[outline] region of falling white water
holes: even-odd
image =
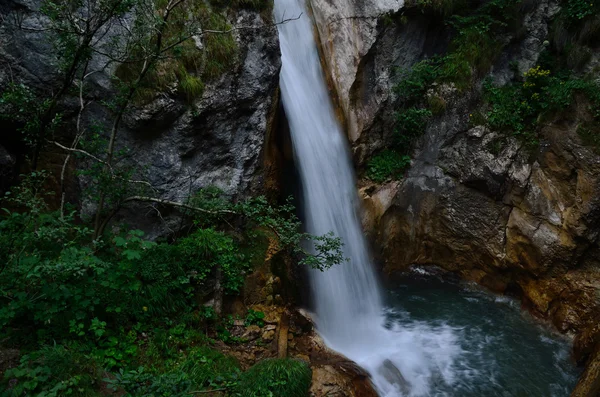
[[[325,83],[313,34],[313,27],[302,0],[275,0],[275,17],[277,21],[302,15],[300,19],[279,25],[279,34],[282,57],[282,68],[280,78],[282,99],[289,125],[297,164],[302,182],[307,231],[318,236],[332,231],[343,240],[345,256],[350,260],[323,272],[311,271],[311,281],[315,303],[317,328],[328,346],[352,359],[368,371],[381,396],[433,395],[432,386],[435,382],[453,383],[453,362],[460,352],[453,329],[442,325],[435,327],[418,324],[408,329],[393,325],[385,326],[380,290],[375,273],[371,264],[357,213],[357,197],[353,174],[345,139],[337,122]]]

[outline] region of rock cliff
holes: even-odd
[[[262,181],[262,154],[265,141],[275,113],[278,99],[277,91],[280,62],[277,32],[268,19],[253,11],[241,9],[236,11],[223,11],[231,26],[244,26],[244,30],[233,30],[237,49],[232,67],[219,77],[206,82],[203,93],[191,102],[186,101],[171,88],[155,93],[152,99],[132,107],[125,115],[116,145],[117,149],[125,154],[122,161],[137,170],[139,177],[151,183],[160,198],[180,202],[184,201],[203,187],[216,186],[232,197],[238,197],[261,191]],[[21,83],[45,92],[52,91],[59,80],[57,58],[48,33],[43,32],[48,20],[39,10],[41,2],[30,0],[12,0],[1,4],[0,11],[2,15],[0,29],[0,87],[5,88],[11,83]],[[114,70],[110,67],[91,76],[84,100],[88,103],[81,119],[88,127],[94,124],[110,124],[112,116],[103,101],[116,96],[117,88],[110,77]],[[157,218],[156,212],[145,210],[146,216],[139,216],[140,208],[134,206],[133,210],[122,210],[117,217],[146,230],[153,236],[163,235],[176,225],[176,217],[166,217],[164,223]],[[23,171],[23,162],[15,161],[23,150],[10,139],[10,134],[3,132],[0,141],[1,167],[8,176]],[[61,104],[68,127],[61,138],[67,143],[71,141],[79,102],[75,96]],[[60,171],[65,152],[50,145],[45,148],[45,168]],[[94,212],[93,205],[81,199],[78,191],[86,186],[86,179],[80,177],[71,187],[70,201],[78,203],[88,215]],[[99,55],[91,60],[92,65],[100,65],[102,60]],[[109,30],[103,41],[119,33]],[[198,52],[203,48],[199,39]]]
[[[522,5],[519,32],[502,37],[503,49],[487,73],[478,77],[472,87],[465,90],[448,83],[433,88],[444,100],[444,110],[431,117],[424,133],[415,143],[410,166],[399,181],[373,183],[363,174],[369,158],[390,143],[399,99],[392,88],[403,78],[396,70],[410,68],[419,60],[448,52],[452,30],[439,14],[408,4],[398,13],[397,4],[333,1],[311,0],[312,8],[319,25],[319,33],[328,73],[334,83],[332,88],[339,97],[357,169],[364,176],[359,183],[364,206],[363,223],[373,243],[375,254],[388,272],[403,270],[412,264],[437,265],[498,292],[515,294],[521,297],[524,305],[540,317],[548,319],[562,332],[578,333],[597,323],[600,310],[600,272],[598,236],[600,232],[600,157],[595,148],[583,143],[577,128],[590,119],[585,98],[578,97],[566,112],[555,114],[544,122],[538,133],[539,145],[533,150],[517,138],[471,122],[472,115],[482,104],[482,81],[487,76],[498,85],[509,83],[516,69],[522,73],[533,67],[550,39],[551,24],[559,9],[559,3],[543,0]],[[596,61],[593,55],[584,70],[591,70]],[[348,16],[338,21],[339,14]]]

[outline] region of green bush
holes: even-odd
[[[574,95],[578,92],[587,96],[591,102],[592,112],[596,112],[600,105],[600,101],[597,84],[591,82],[565,75],[552,76],[551,72],[537,66],[524,74],[524,82],[509,84],[503,87],[497,87],[488,82],[484,85],[485,97],[491,108],[487,115],[487,120],[491,128],[523,136],[529,139],[533,136],[540,120],[547,114],[553,114],[566,109],[573,103]]]
[[[239,384],[236,390],[240,397],[265,397],[269,396],[302,397],[307,397],[312,378],[312,372],[306,363],[302,361],[294,359],[267,359],[257,363],[246,372],[242,374]]]
[[[367,166],[367,176],[375,182],[383,182],[389,178],[396,179],[400,177],[402,173],[410,164],[410,156],[406,155],[402,156],[392,150],[386,150],[381,153],[373,157],[369,162]]]
[[[397,146],[402,154],[409,154],[415,140],[423,134],[428,122],[433,113],[428,109],[412,107],[405,110],[398,112],[396,116],[396,130],[394,136]]]
[[[147,371],[144,367],[140,367],[132,370],[127,370],[121,369],[105,380],[111,389],[116,392],[125,392],[126,395],[140,397],[182,397],[189,396],[192,389],[193,385],[186,373],[178,371],[173,371],[165,373],[154,373]]]
[[[238,48],[235,39],[231,33],[208,33],[203,36],[204,52],[204,63],[202,71],[202,76],[207,80],[213,80],[219,77],[234,66],[237,60],[237,52]],[[222,31],[229,31],[231,27],[226,18],[220,14],[207,9],[201,12],[201,18],[203,29]]]
[[[597,1],[583,0],[565,0],[563,6],[565,14],[570,24],[582,23],[580,22],[585,19],[600,14],[600,5]]]
[[[264,325],[264,321],[265,313],[261,311],[255,311],[251,309],[249,309],[245,320],[245,324],[246,326],[253,325],[258,325],[259,327],[263,327]]]
[[[442,59],[436,56],[435,58],[422,60],[413,65],[411,69],[407,71],[401,71],[400,75],[401,81],[393,88],[401,100],[408,104],[412,104],[420,100],[425,94],[427,90],[440,76],[440,67]]]
[[[33,396],[56,397],[67,395],[78,396],[91,396],[100,395],[96,390],[96,384],[101,378],[101,368],[97,363],[74,350],[60,345],[43,347],[39,350],[22,357],[19,367],[8,369],[4,375],[6,380],[10,380],[11,385],[10,392],[12,396]]]
[[[191,350],[181,364],[179,369],[188,375],[193,382],[200,387],[220,387],[232,385],[236,383],[241,371],[239,364],[235,358],[231,356],[227,356],[213,349],[203,346]]]

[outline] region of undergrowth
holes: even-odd
[[[145,80],[138,89],[136,96],[137,102],[146,102],[154,98],[157,92],[169,90],[172,86],[176,87],[177,93],[189,102],[201,96],[204,90],[205,83],[217,79],[224,73],[232,69],[237,61],[237,44],[231,30],[231,26],[222,12],[213,10],[209,5],[201,2],[189,7],[175,9],[172,13],[170,22],[165,30],[163,41],[168,44],[164,47],[174,45],[172,49],[163,54],[149,72]],[[114,75],[122,82],[129,83],[135,79],[142,65],[141,48],[133,48],[129,60],[120,64]],[[185,38],[188,34],[186,25],[190,24],[190,18],[197,21],[202,30],[207,32],[197,37]]]
[[[257,397],[272,396],[303,397],[307,396],[311,384],[312,376],[312,372],[306,363],[302,361],[294,359],[268,359],[260,362],[255,365],[242,375],[236,391],[240,397]]]
[[[17,347],[21,353],[20,365],[5,372],[1,385],[7,396],[28,396],[97,395],[108,386],[118,394],[141,396],[185,396],[194,391],[219,389],[236,396],[242,374],[236,359],[214,350],[215,340],[230,344],[243,343],[244,339],[231,333],[237,319],[248,325],[264,326],[264,312],[249,310],[245,319],[216,315],[214,308],[201,305],[213,291],[217,276],[226,296],[239,294],[246,276],[256,265],[264,262],[269,240],[276,239],[281,249],[301,258],[300,263],[321,269],[343,261],[340,240],[327,235],[314,237],[315,255],[304,252],[303,241],[309,236],[300,232],[300,222],[293,214],[291,205],[271,206],[262,196],[231,204],[217,189],[201,190],[189,203],[205,210],[206,216],[196,218],[190,231],[171,242],[146,241],[142,232],[122,226],[95,239],[75,211],[62,214],[52,210],[46,202],[50,194],[42,189],[49,173],[38,171],[26,176],[3,198],[0,229],[0,347]],[[268,387],[286,391],[284,375],[278,375]],[[296,379],[289,381],[290,392],[281,395],[295,395]],[[294,371],[294,364],[281,366],[282,371]]]

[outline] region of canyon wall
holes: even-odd
[[[312,8],[319,25],[318,31],[329,74],[348,126],[349,141],[359,175],[360,192],[364,203],[363,225],[373,244],[375,257],[380,260],[387,272],[401,271],[414,264],[439,266],[485,286],[496,292],[517,294],[533,313],[552,322],[561,332],[577,334],[597,324],[600,311],[600,156],[594,147],[585,145],[577,132],[578,127],[592,118],[585,98],[577,97],[569,109],[546,119],[538,134],[539,144],[533,151],[517,138],[469,121],[482,104],[482,82],[486,77],[499,85],[506,84],[516,71],[523,73],[533,67],[550,39],[551,22],[560,8],[557,2],[544,0],[522,4],[520,32],[502,38],[505,45],[487,74],[479,77],[469,89],[459,89],[451,83],[435,85],[431,90],[445,102],[445,109],[431,118],[424,133],[415,143],[410,166],[400,180],[375,183],[368,179],[365,171],[369,158],[389,144],[393,132],[398,101],[393,88],[403,77],[395,70],[408,69],[422,59],[447,52],[451,38],[449,25],[438,14],[424,12],[413,4],[408,4],[397,14],[395,5],[379,2],[377,7],[361,2],[311,0]],[[593,73],[598,64],[597,49],[582,70]],[[348,19],[337,20],[338,8],[348,12]],[[583,362],[588,355],[577,348],[576,357]]]
[[[269,20],[258,12],[243,9],[224,13],[231,26],[244,26],[245,30],[232,30],[237,46],[234,64],[219,77],[206,82],[202,94],[191,102],[179,96],[174,87],[156,92],[150,100],[132,106],[126,114],[117,136],[116,149],[123,153],[120,163],[136,170],[136,177],[150,182],[161,199],[182,202],[202,188],[213,186],[218,187],[231,197],[241,197],[262,191],[264,144],[275,115],[278,101],[278,76],[280,65],[279,47],[276,29]],[[56,50],[52,45],[50,33],[43,31],[49,22],[40,9],[41,2],[32,0],[11,0],[0,5],[0,87],[5,90],[11,83],[22,84],[42,92],[53,92],[60,80]],[[91,130],[93,125],[110,125],[113,116],[104,101],[117,95],[117,86],[111,78],[115,71],[115,64],[89,77],[84,96],[86,108],[82,115],[84,125]],[[179,225],[178,218],[165,213],[163,219],[147,205],[130,205],[117,214],[116,222],[125,221],[147,231],[151,237],[166,235]],[[0,141],[0,164],[4,182],[27,169],[26,162],[18,157],[25,150],[14,143],[18,133],[6,123]],[[68,147],[72,141],[79,104],[78,97],[72,96],[63,101],[61,107],[67,127],[56,139]],[[68,189],[70,201],[82,208],[84,216],[95,212],[93,201],[87,201],[79,192],[87,186],[87,178],[68,173],[71,181]],[[46,145],[41,166],[59,175],[65,153],[60,148]],[[91,62],[90,70],[103,64],[103,56],[95,55]],[[119,32],[112,30],[102,40],[109,40]],[[199,53],[204,45],[200,37],[197,43]],[[110,127],[99,134],[107,138]],[[85,168],[87,159],[77,159]]]

